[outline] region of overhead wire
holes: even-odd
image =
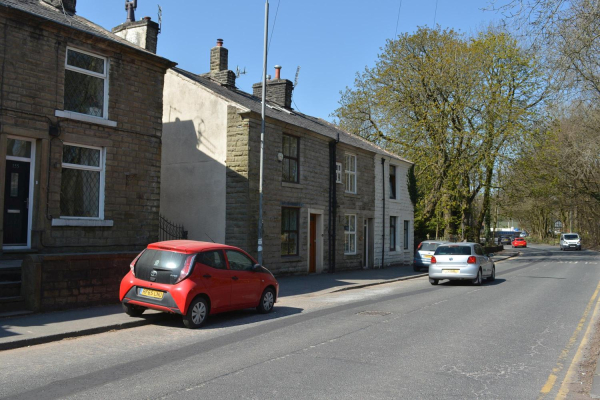
[[[399,8],[398,11],[396,27],[395,31],[394,40],[397,36],[397,33],[399,22],[400,13],[402,4],[402,0],[400,0]]]
[[[435,29],[436,24],[437,12],[438,4],[438,0],[436,0],[436,3],[434,15],[434,19],[433,28]]]
[[[267,49],[267,53],[270,49],[270,45],[273,38],[274,31],[276,23],[278,12],[279,7],[280,3],[280,0],[278,0],[278,4],[276,10],[276,12],[271,30],[271,32],[269,42]]]

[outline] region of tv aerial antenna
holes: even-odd
[[[297,86],[298,82],[299,73],[301,68],[300,66],[297,66],[296,75],[295,73],[294,89]]]
[[[240,70],[239,66],[236,66],[236,76],[238,79],[241,75],[245,75],[247,72],[246,73],[246,68],[245,66],[243,70],[244,71]]]
[[[158,34],[162,33],[161,32],[162,26],[162,9],[160,5],[156,5],[158,6],[158,25],[159,23]]]

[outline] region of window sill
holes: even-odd
[[[361,196],[356,193],[346,192],[344,192],[344,195],[348,197],[356,198],[360,198]]]
[[[298,189],[302,189],[303,188],[302,184],[298,183],[286,182],[282,182],[281,185],[283,187],[294,188]]]
[[[111,227],[115,224],[113,220],[107,220],[85,219],[80,219],[58,218],[53,218],[52,221],[52,226],[64,226],[87,227]]]
[[[74,120],[92,123],[112,127],[116,127],[118,122],[105,119],[100,117],[96,117],[78,113],[69,111],[55,110],[55,116]]]

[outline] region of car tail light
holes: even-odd
[[[470,264],[475,264],[476,262],[476,258],[475,256],[471,256],[467,259],[467,263]]]
[[[192,267],[192,262],[194,258],[193,254],[192,256],[188,256],[185,261],[184,267],[182,269],[177,280],[175,281],[175,285],[176,284],[188,277],[191,271]]]
[[[431,260],[430,261],[431,264],[435,264],[437,261],[435,257],[436,256],[432,256]]]
[[[144,252],[145,250],[141,251],[136,257],[130,264],[130,269],[133,275],[135,276],[135,270],[134,272],[135,265],[138,260]]]

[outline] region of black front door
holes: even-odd
[[[6,166],[4,208],[4,219],[3,228],[4,232],[3,241],[4,245],[26,246],[28,234],[28,208],[29,194],[30,172],[30,162],[6,160]]]

